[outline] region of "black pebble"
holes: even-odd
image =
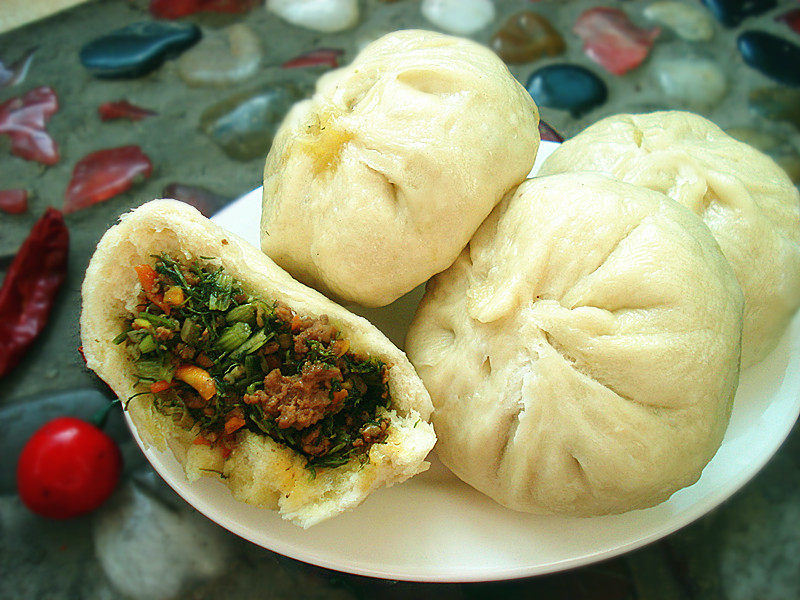
[[[739,36],[737,42],[738,48],[745,62],[750,66],[770,78],[782,84],[789,86],[800,86],[800,46],[768,33],[760,31],[746,31]]]
[[[556,64],[541,68],[532,73],[526,86],[537,105],[569,111],[573,117],[577,117],[594,108],[601,105],[607,100],[608,92],[606,85],[599,77],[587,69],[576,65]]]
[[[742,22],[744,18],[761,14],[773,8],[777,5],[777,0],[702,0],[703,3],[710,11],[720,23],[727,27],[736,27]]]
[[[86,44],[80,51],[80,60],[84,67],[94,76],[104,78],[133,78],[141,76],[159,67],[166,59],[177,55],[197,42],[201,36],[201,31],[196,25],[189,23],[171,23],[150,21],[135,23],[109,33]]]

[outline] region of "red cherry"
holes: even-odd
[[[50,421],[35,432],[23,449],[17,465],[17,483],[20,496],[24,504],[32,511],[43,516],[56,519],[66,519],[89,512],[100,506],[111,494],[119,479],[122,463],[120,451],[113,440],[101,430],[88,422],[73,417],[60,417]]]

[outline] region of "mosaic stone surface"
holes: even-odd
[[[84,67],[95,76],[105,78],[129,78],[141,76],[157,68],[169,57],[175,56],[198,41],[202,31],[194,24],[151,21],[144,21],[125,26],[90,41],[81,48],[79,56]]]

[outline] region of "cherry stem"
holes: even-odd
[[[90,423],[101,429],[105,426],[108,416],[114,406],[121,404],[120,398],[116,398],[107,405],[95,412],[89,420]]]

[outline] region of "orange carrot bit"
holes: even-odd
[[[298,314],[294,314],[291,321],[290,327],[291,331],[295,333],[302,329],[303,324],[303,320]]]
[[[348,395],[348,391],[345,389],[341,389],[333,392],[332,396],[332,400],[337,403],[342,402]]]
[[[170,305],[164,302],[163,295],[157,293],[157,287],[158,275],[153,268],[146,264],[133,266],[143,290],[150,301],[161,309],[164,313],[168,315],[171,309]]]
[[[143,290],[147,293],[152,293],[156,291],[156,284],[158,275],[152,267],[146,264],[141,264],[134,267]]]
[[[240,417],[236,416],[231,416],[225,423],[225,434],[229,435],[233,433],[244,426],[246,423],[244,419]]]
[[[192,441],[193,445],[201,445],[210,446],[212,445],[210,441],[205,438],[201,435],[199,435]]]
[[[155,394],[155,393],[159,393],[164,391],[168,389],[172,386],[171,382],[165,380],[161,380],[155,382],[150,385],[150,391]]]
[[[210,400],[216,393],[216,386],[214,380],[207,371],[195,365],[187,364],[182,364],[175,372],[174,377],[186,383],[197,391],[204,400]]]

